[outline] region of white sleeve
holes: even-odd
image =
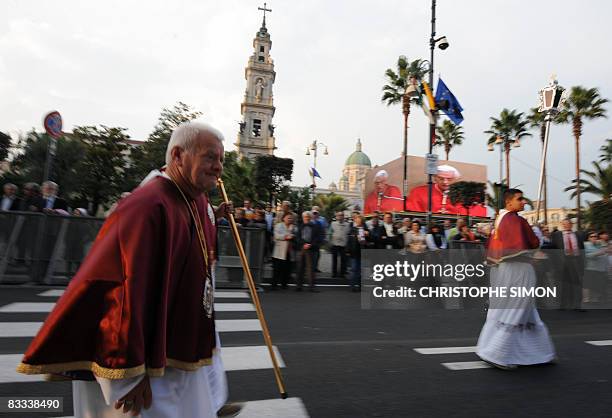
[[[102,391],[105,402],[109,406],[124,396],[136,386],[144,377],[144,374],[130,378],[120,379],[109,379],[96,376],[95,377]]]

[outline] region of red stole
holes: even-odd
[[[539,240],[526,220],[520,216],[515,212],[510,212],[506,210],[502,210],[497,217],[494,228],[487,244],[487,261],[496,264],[529,252],[539,247]]]

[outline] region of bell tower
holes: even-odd
[[[275,78],[274,64],[270,54],[272,43],[266,25],[266,12],[272,12],[265,6],[257,9],[263,11],[263,19],[262,24],[253,41],[254,50],[245,69],[245,77],[247,84],[244,99],[241,105],[242,120],[239,124],[240,128],[237,137],[236,144],[240,157],[253,158],[258,155],[273,155],[275,148],[274,126],[272,122],[275,111],[273,100],[273,85]]]

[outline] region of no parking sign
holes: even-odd
[[[63,135],[62,130],[62,117],[58,111],[52,111],[45,116],[44,121],[44,127],[48,135],[56,139]]]

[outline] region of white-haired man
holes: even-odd
[[[376,211],[385,212],[394,212],[403,210],[403,198],[401,190],[398,187],[388,184],[389,173],[385,170],[379,170],[376,174],[374,180],[374,189],[366,198],[364,206],[364,214],[370,214]]]
[[[467,215],[467,209],[461,204],[454,205],[451,201],[449,195],[450,186],[460,178],[461,174],[455,167],[448,165],[441,165],[437,167],[437,174],[433,177],[434,184],[432,188],[432,213],[437,213],[457,215]],[[414,187],[410,192],[406,203],[408,211],[423,212],[427,212],[428,208],[428,184]],[[470,208],[470,216],[486,216],[486,208],[482,205],[476,205]]]
[[[218,343],[215,330],[213,302],[216,219],[226,214],[228,206],[223,204],[215,211],[209,203],[207,192],[214,188],[223,168],[224,149],[220,132],[208,125],[190,122],[179,126],[173,133],[167,148],[165,172],[137,189],[120,203],[104,224],[88,256],[25,354],[18,371],[29,374],[49,373],[73,379],[74,412],[77,417],[123,417],[127,413],[144,417],[216,417],[227,396],[224,373],[216,350]]]

